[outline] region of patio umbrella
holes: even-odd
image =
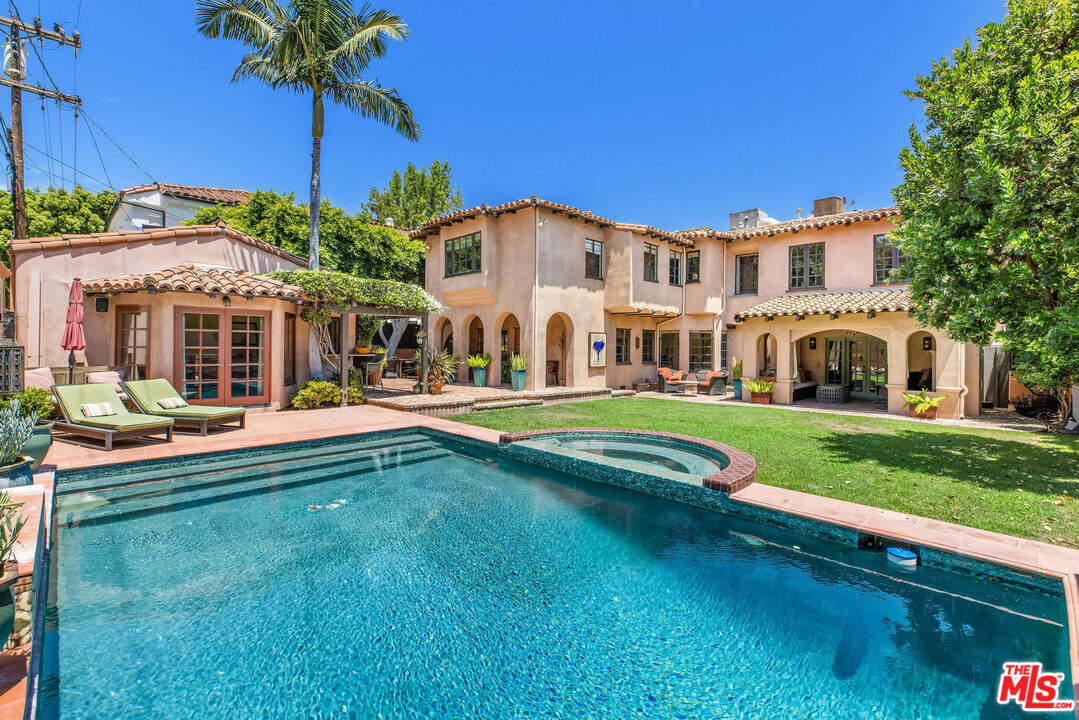
[[[83,326],[84,308],[82,281],[77,278],[72,282],[70,294],[65,327],[61,345],[63,349],[68,350],[69,374],[69,384],[73,382],[73,369],[75,362],[75,351],[85,349],[85,338]]]

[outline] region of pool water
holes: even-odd
[[[256,457],[223,456],[179,467],[143,465],[111,475],[60,476],[38,717],[71,719],[278,718],[980,718],[1033,717],[993,699],[1002,662],[1040,660],[1048,670],[1068,672],[1064,601],[1056,597],[925,567],[910,575],[890,567],[883,555],[507,460],[488,452],[417,434],[353,439],[331,447],[280,447]]]
[[[724,454],[706,447],[670,438],[631,434],[590,432],[586,433],[557,433],[538,435],[524,443],[543,448],[559,448],[592,454],[645,466],[644,469],[657,468],[703,477],[718,473],[729,465],[729,458]]]

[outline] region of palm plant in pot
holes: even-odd
[[[741,360],[736,360],[732,358],[731,372],[733,391],[736,399],[741,399],[742,383],[743,365]]]
[[[42,388],[29,387],[13,397],[0,400],[0,407],[6,407],[14,401],[18,400],[22,419],[35,414],[37,421],[33,432],[23,448],[23,454],[32,459],[30,470],[35,473],[42,463],[52,443],[51,431],[54,424],[53,420],[57,410],[49,391]]]
[[[527,366],[527,360],[525,354],[519,354],[513,353],[510,358],[510,370],[512,389],[515,391],[524,391]]]
[[[13,548],[26,521],[17,510],[24,503],[11,501],[9,492],[0,492],[0,645],[6,643],[13,630],[16,610],[12,587],[18,579],[18,565],[13,555]]]
[[[460,361],[458,357],[444,349],[437,354],[433,353],[428,355],[428,386],[430,394],[440,394],[445,383],[454,381]]]
[[[903,407],[909,407],[910,416],[917,418],[932,420],[936,419],[939,404],[947,397],[946,395],[936,396],[928,396],[926,390],[922,389],[919,393],[903,392],[904,402]]]
[[[744,385],[749,391],[751,395],[751,402],[757,404],[772,404],[772,395],[776,384],[775,381],[756,379],[749,379],[744,381]]]
[[[13,399],[8,405],[0,410],[0,489],[28,485],[33,482],[33,474],[30,468],[32,463],[32,459],[23,455],[24,447],[34,431],[37,424],[37,413],[32,411],[25,416],[22,412],[22,407],[19,399]]]
[[[486,376],[487,368],[492,359],[490,354],[485,353],[481,355],[477,354],[469,355],[466,360],[467,365],[472,369],[473,380],[476,387],[484,387],[486,383]]]

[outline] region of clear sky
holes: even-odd
[[[335,203],[357,211],[372,185],[384,185],[393,169],[438,159],[451,162],[466,205],[494,204],[534,194],[620,220],[672,229],[700,225],[726,229],[728,212],[758,206],[782,221],[826,194],[844,195],[859,208],[887,206],[899,177],[897,154],[921,108],[902,94],[933,60],[948,54],[980,26],[1003,17],[1002,0],[936,0],[736,3],[717,0],[660,3],[625,0],[542,2],[415,0],[377,3],[402,15],[412,30],[370,73],[385,86],[398,88],[422,124],[423,138],[412,144],[380,125],[328,106],[323,154],[323,192]],[[156,181],[293,192],[307,199],[310,167],[310,100],[250,82],[233,86],[229,79],[244,50],[234,42],[204,39],[195,32],[192,0],[21,0],[16,6],[26,22],[39,12],[47,25],[79,26],[84,45],[74,63],[70,49],[47,48],[41,52],[55,84],[82,97],[87,111]],[[26,142],[54,155],[51,176],[60,183],[60,156],[70,166],[76,146],[75,116],[49,102],[44,119],[38,101],[26,99]],[[84,120],[78,120],[76,161],[81,172],[124,188],[150,180],[95,129],[106,169],[102,168]],[[27,186],[49,185],[49,160],[29,147]],[[48,85],[37,56],[30,52],[32,80]],[[79,175],[95,191],[103,184]]]

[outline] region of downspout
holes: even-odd
[[[965,398],[969,391],[965,381],[965,370],[966,342],[960,343],[959,354],[959,370],[958,374],[960,390],[958,401],[958,415],[959,419],[965,419]]]
[[[538,205],[537,197],[533,195],[530,200],[534,210],[534,220],[533,224],[534,234],[534,275],[532,309],[532,330],[533,342],[532,346],[533,358],[533,385],[537,387],[536,375],[538,368],[534,366],[539,362],[537,355],[538,349],[538,303],[539,281],[539,257],[538,232],[539,228]],[[546,366],[546,347],[545,345],[543,362]]]

